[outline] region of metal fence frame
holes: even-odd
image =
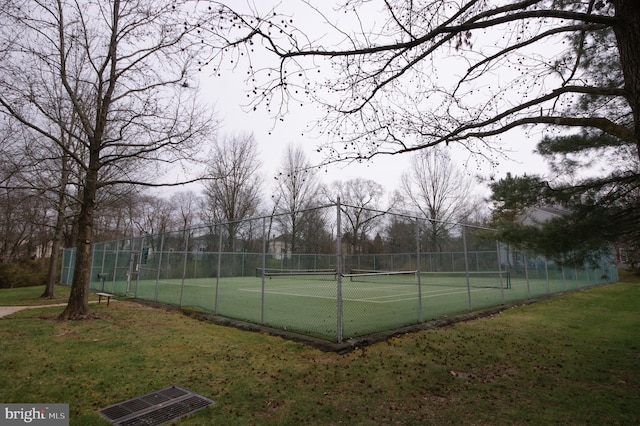
[[[346,338],[357,337],[350,332],[345,333],[345,322],[354,320],[345,311],[344,282],[345,268],[356,264],[360,265],[364,257],[375,267],[384,261],[389,262],[394,269],[394,260],[401,259],[398,263],[411,263],[417,272],[417,290],[415,296],[416,315],[409,322],[418,324],[434,317],[430,312],[434,306],[425,307],[423,301],[429,297],[423,294],[422,272],[434,269],[434,264],[447,271],[464,273],[466,282],[466,306],[456,304],[438,316],[448,315],[488,307],[480,303],[474,304],[470,274],[481,270],[480,257],[490,256],[493,260],[484,262],[494,264],[500,274],[500,297],[490,302],[499,305],[618,280],[613,255],[602,257],[598,263],[580,268],[566,268],[540,256],[513,250],[496,240],[494,252],[469,250],[468,230],[490,230],[467,224],[455,223],[449,225],[457,232],[462,243],[462,252],[426,252],[422,250],[421,229],[428,220],[411,215],[382,212],[415,223],[415,253],[346,254],[343,245],[342,212],[345,207],[338,199],[336,203],[311,209],[335,209],[335,252],[331,254],[315,254],[291,253],[292,258],[297,256],[299,265],[313,256],[313,264],[335,264],[335,330],[320,337],[340,343]],[[207,265],[211,269],[201,273],[215,280],[215,299],[212,307],[205,309],[214,314],[245,320],[228,311],[221,313],[220,282],[225,279],[223,259],[229,259],[228,268],[238,267],[240,272],[226,272],[250,277],[256,267],[264,270],[269,262],[274,262],[274,253],[270,253],[267,221],[273,221],[274,215],[249,219],[241,222],[256,221],[261,227],[261,252],[226,252],[223,247],[223,229],[229,223],[220,223],[206,228],[219,233],[216,251],[194,249],[195,236],[202,227],[155,235],[143,235],[120,240],[94,243],[90,289],[164,303],[160,284],[164,273],[181,282],[179,296],[171,298],[168,303],[184,306],[186,298],[190,297],[189,290],[185,284],[189,278],[189,268],[193,269],[193,275],[197,276],[199,269]],[[526,282],[526,291],[515,298],[506,296],[502,278],[502,270],[509,271]],[[265,274],[261,273],[260,316],[253,321],[273,327],[297,330],[296,324],[272,324],[264,317],[268,307],[265,288]],[[66,248],[63,254],[61,280],[63,284],[71,285],[75,258],[75,248]],[[147,281],[156,279],[152,297],[138,293],[141,276]],[[167,251],[166,246],[170,238],[176,244],[183,238],[184,249]],[[518,259],[517,268],[503,257]],[[198,265],[199,256],[209,260]],[[450,257],[450,265],[444,266],[446,257]],[[389,324],[388,329],[397,328],[397,324]],[[536,276],[536,285],[531,285]],[[156,247],[150,251],[151,243]],[[215,277],[210,276],[215,269]]]

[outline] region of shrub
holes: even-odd
[[[0,288],[13,288],[46,285],[47,267],[45,260],[23,260],[12,263],[0,264]]]

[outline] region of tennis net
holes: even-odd
[[[353,269],[347,274],[343,274],[342,276],[352,282],[374,283],[389,284],[417,284],[417,271],[413,270],[401,271],[366,270]]]
[[[511,279],[509,271],[480,271],[460,272],[424,272],[420,271],[420,283],[424,285],[462,287],[486,288],[507,289],[511,289]],[[342,275],[353,282],[359,282],[389,284],[418,284],[418,271],[392,271],[370,270],[351,270],[349,274]]]
[[[261,277],[263,276],[270,279],[275,278],[298,278],[311,279],[332,280],[336,280],[336,269],[288,269],[266,268],[256,268],[256,277]]]

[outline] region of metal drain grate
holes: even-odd
[[[178,386],[173,386],[110,406],[99,411],[103,417],[115,425],[130,426],[135,426],[139,425],[150,426],[160,425],[166,422],[180,418],[204,408],[215,403],[215,401]]]

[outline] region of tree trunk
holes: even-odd
[[[64,320],[80,320],[89,317],[88,297],[89,291],[89,284],[91,280],[93,223],[97,185],[99,149],[97,152],[90,153],[90,165],[87,172],[79,216],[78,224],[77,251],[71,290],[67,306],[64,311],[60,314],[59,319]]]
[[[52,243],[51,255],[49,261],[47,277],[44,293],[39,297],[47,299],[55,299],[55,288],[57,273],[57,267],[59,258],[59,254],[62,246],[61,241],[61,232],[60,234],[57,228]]]
[[[58,262],[62,245],[64,222],[64,204],[58,204],[58,210],[56,224],[54,232],[54,236],[52,242],[51,255],[49,261],[46,286],[41,298],[51,299],[55,298],[55,287],[58,268]],[[64,201],[64,194],[60,198]]]
[[[637,154],[640,160],[640,56],[638,53],[638,46],[640,46],[640,3],[636,0],[618,0],[614,2],[616,10],[616,17],[618,21],[613,28],[616,36],[620,59],[621,67],[624,75],[625,85],[625,95],[633,114],[633,132],[637,149]]]
[[[77,320],[89,318],[88,296],[91,279],[92,255],[93,226],[99,174],[101,166],[101,152],[103,140],[107,126],[110,108],[117,78],[116,62],[118,41],[116,34],[118,34],[118,22],[120,15],[120,0],[114,0],[112,9],[113,17],[109,47],[109,54],[112,58],[108,62],[110,68],[108,73],[109,77],[107,81],[100,81],[95,112],[95,123],[88,139],[89,147],[89,162],[83,182],[83,191],[78,221],[77,252],[71,291],[67,306],[64,311],[60,314],[59,319]],[[75,96],[76,91],[70,90]]]
[[[55,287],[58,268],[58,261],[62,244],[66,206],[66,190],[69,174],[66,159],[67,158],[63,157],[62,164],[62,172],[57,204],[57,215],[50,259],[48,268],[47,279],[45,290],[41,297],[51,299],[55,298]]]

